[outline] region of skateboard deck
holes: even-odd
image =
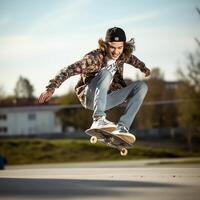
[[[112,134],[112,133],[105,129],[88,129],[84,132],[89,135],[91,136],[90,141],[90,142],[94,144],[98,141],[111,147],[116,148],[119,150],[121,155],[123,156],[127,155],[128,151],[127,149],[128,149],[132,148],[135,141],[134,141],[131,143],[126,140],[125,139],[123,136],[117,136]]]

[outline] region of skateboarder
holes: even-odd
[[[46,86],[46,90],[39,96],[39,103],[47,102],[52,96],[56,88],[57,88],[66,80],[70,77],[76,75],[80,75],[80,79],[75,88],[75,91],[81,103],[85,108],[93,110],[93,122],[90,128],[116,128],[115,134],[124,135],[129,135],[129,129],[140,107],[147,92],[147,84],[143,81],[137,81],[127,85],[126,84],[123,78],[123,68],[124,62],[137,68],[147,76],[150,76],[150,70],[146,67],[144,63],[135,56],[132,53],[135,48],[134,38],[127,42],[124,30],[118,27],[108,28],[106,33],[105,40],[99,38],[99,48],[88,53],[80,60],[62,69],[54,78],[50,80],[48,85]],[[110,109],[126,101],[127,103],[123,114],[120,118],[117,124],[115,124],[106,119],[106,115],[105,111]]]

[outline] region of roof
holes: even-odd
[[[37,104],[39,105],[35,104],[37,105],[17,105],[13,106],[15,105],[9,106],[0,106],[0,112],[17,112],[21,111],[19,112],[26,111],[57,111],[62,109],[79,108],[83,107],[79,104],[63,105],[43,105]]]

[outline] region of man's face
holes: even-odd
[[[123,52],[124,44],[123,42],[109,42],[108,45],[108,56],[110,59],[117,60],[120,56],[122,53]]]

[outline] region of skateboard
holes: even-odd
[[[131,143],[125,140],[126,139],[122,136],[113,135],[109,130],[103,129],[88,129],[84,132],[90,136],[91,136],[90,141],[90,143],[95,144],[99,141],[99,142],[107,145],[107,146],[115,148],[119,150],[121,155],[124,156],[126,156],[128,153],[128,149],[132,148],[135,141],[135,140],[132,142]]]

